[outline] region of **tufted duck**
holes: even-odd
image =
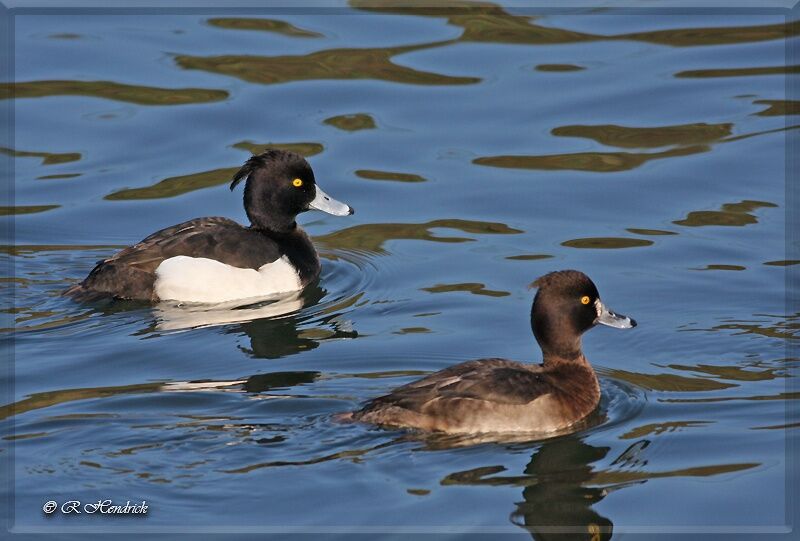
[[[309,237],[295,221],[297,214],[310,209],[317,209],[338,216],[353,214],[353,208],[331,198],[316,185],[313,171],[305,159],[296,153],[280,150],[269,150],[250,158],[232,179],[231,190],[241,181],[245,181],[244,206],[251,224],[248,228],[224,217],[197,218],[159,231],[99,263],[82,282],[68,289],[65,294],[78,298],[110,297],[150,301],[171,300],[186,302],[216,303],[242,299],[257,298],[301,289],[320,276],[320,262]]]
[[[534,335],[543,352],[543,363],[539,365],[526,364],[498,358],[475,360],[455,365],[403,386],[384,396],[373,399],[364,407],[341,418],[388,426],[457,433],[545,433],[564,430],[584,418],[596,408],[599,402],[600,390],[597,378],[581,349],[581,334],[598,324],[619,328],[630,328],[637,325],[631,318],[609,311],[601,301],[597,289],[589,277],[579,271],[565,270],[550,273],[537,279],[531,286],[538,288],[531,311],[531,324]]]

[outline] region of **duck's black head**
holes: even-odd
[[[253,227],[276,232],[286,232],[294,229],[296,215],[313,208],[339,216],[354,214],[354,209],[330,197],[316,185],[313,171],[307,161],[300,155],[290,151],[270,149],[249,159],[235,175],[230,187],[231,191],[241,180],[246,180],[244,195],[244,207]]]
[[[581,356],[581,334],[598,324],[619,328],[631,328],[636,326],[635,320],[608,310],[601,301],[597,288],[590,278],[582,272],[573,270],[563,270],[549,273],[537,279],[531,285],[538,288],[531,311],[531,324],[533,332],[546,358],[553,357],[564,359],[573,359]]]

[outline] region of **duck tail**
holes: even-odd
[[[86,291],[82,283],[78,283],[68,288],[61,293],[61,296],[77,297],[82,295],[86,293]]]
[[[347,411],[349,412],[343,412],[337,413],[332,416],[332,419],[337,422],[344,423],[353,423],[357,421],[354,417],[354,412]]]
[[[101,292],[95,291],[88,288],[81,282],[68,288],[61,293],[61,296],[65,297],[69,297],[78,302],[94,302],[108,297],[108,295]]]

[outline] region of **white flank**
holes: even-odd
[[[196,258],[185,256],[176,256],[163,261],[156,269],[155,291],[159,299],[185,302],[216,303],[240,299],[261,298],[276,294],[299,290],[302,286],[298,273],[285,256],[271,263],[265,264],[257,270],[234,267],[209,258]]]

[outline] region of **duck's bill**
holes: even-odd
[[[627,316],[610,311],[607,307],[598,300],[597,302],[598,314],[596,321],[596,323],[611,327],[623,329],[632,328],[636,326],[637,324],[635,320]]]
[[[309,208],[318,210],[337,216],[344,216],[354,214],[354,209],[348,205],[347,205],[327,195],[317,184],[316,189],[316,197],[309,203]]]

